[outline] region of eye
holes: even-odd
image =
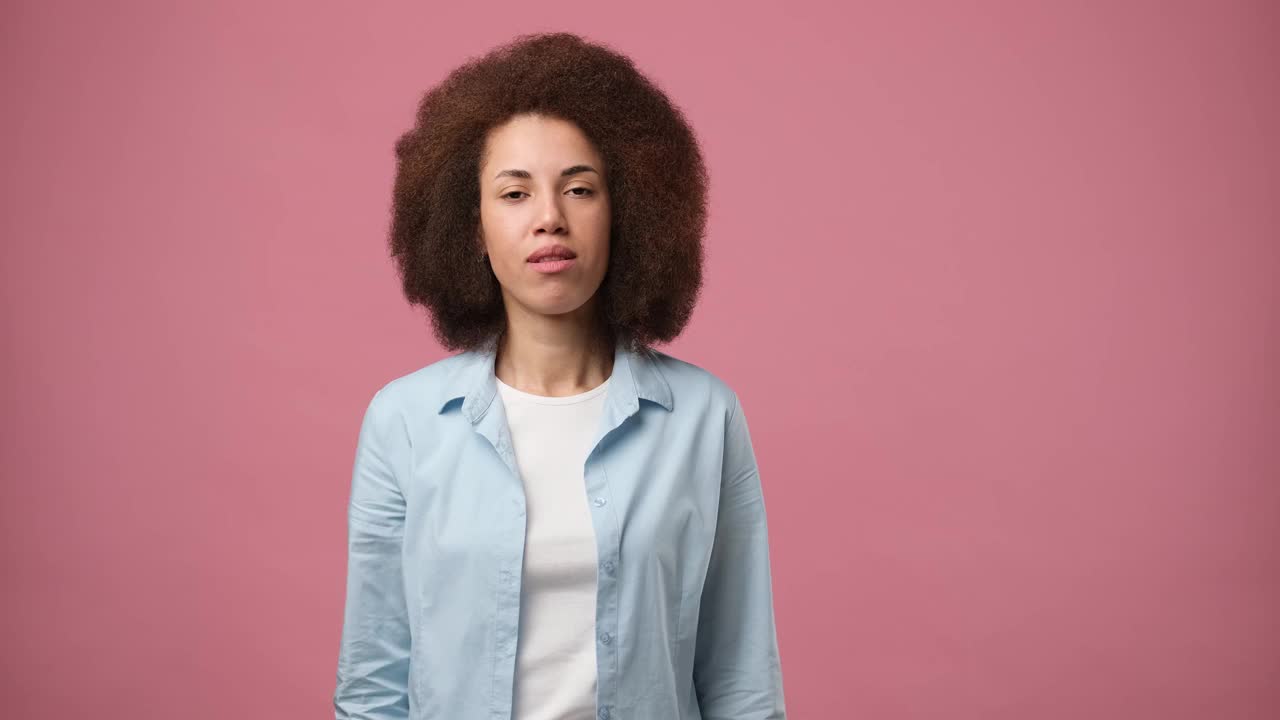
[[[511,195],[522,194],[527,194],[522,191],[512,191],[502,195],[501,197],[511,199],[516,199],[510,197]]]
[[[584,194],[577,195],[577,197],[587,197],[595,193],[590,189],[585,187],[574,187],[576,188],[571,188],[570,192],[574,191],[579,190],[585,191]]]

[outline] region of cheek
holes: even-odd
[[[602,231],[607,234],[608,232],[611,220],[611,210],[609,204],[606,202],[597,207],[597,209],[593,216],[593,221],[597,229]]]
[[[521,234],[519,230],[511,220],[503,217],[498,213],[490,216],[482,216],[482,231],[485,245],[495,265],[502,264],[511,265],[513,259],[524,259],[515,257],[519,252]]]
[[[611,241],[611,217],[608,207],[606,206],[593,214],[589,221],[590,237],[594,255],[600,258],[601,262],[607,263]]]

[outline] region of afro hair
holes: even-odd
[[[521,35],[480,57],[467,60],[421,98],[414,126],[395,141],[396,166],[389,244],[406,300],[429,311],[435,338],[449,350],[471,350],[494,341],[506,331],[506,315],[499,284],[478,243],[481,159],[488,133],[517,114],[534,113],[575,123],[605,159],[611,210],[609,265],[598,293],[601,330],[638,350],[678,337],[692,314],[702,283],[707,205],[708,177],[696,137],[679,108],[623,54],[568,32]]]

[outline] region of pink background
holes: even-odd
[[[1090,3],[537,4],[238,2],[199,3],[8,3],[3,24],[3,537],[3,707],[10,718],[330,718],[345,572],[345,506],[360,412],[381,383],[443,357],[420,313],[403,303],[385,247],[395,136],[409,125],[418,96],[459,62],[523,31],[569,29],[624,50],[684,108],[703,141],[713,180],[707,285],[695,321],[668,352],[711,369],[738,389],[751,422],[770,513],[779,635],[791,718],[1272,718],[1280,716],[1280,138],[1280,12],[1272,2]]]

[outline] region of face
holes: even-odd
[[[509,318],[523,314],[557,315],[592,312],[594,295],[605,277],[609,256],[610,206],[602,157],[576,125],[561,119],[522,114],[489,132],[480,177],[480,241],[501,287]],[[559,253],[573,258],[536,263],[529,258],[537,252],[559,245]]]

